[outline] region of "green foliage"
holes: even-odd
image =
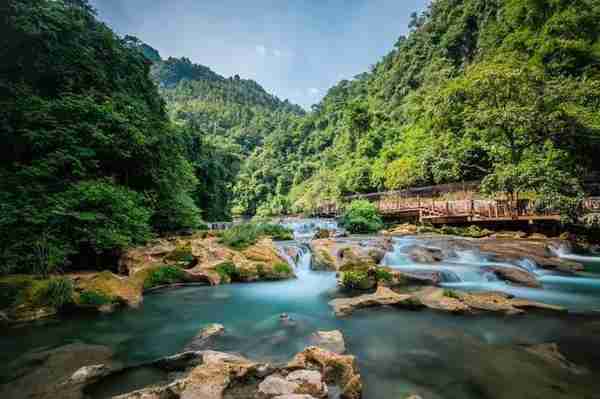
[[[288,274],[292,273],[292,270],[289,264],[281,262],[274,265],[274,272],[278,274],[288,275]]]
[[[310,113],[274,130],[243,164],[235,189],[235,202],[243,212],[267,214],[310,211],[320,204],[339,201],[340,197],[349,194],[459,181],[482,180],[485,192],[492,195],[534,192],[541,208],[562,208],[573,219],[582,189],[582,179],[588,172],[600,170],[600,161],[593,155],[600,150],[600,64],[600,30],[596,22],[600,17],[600,9],[593,0],[560,1],[544,0],[517,1],[435,0],[423,14],[414,16],[409,37],[400,37],[394,49],[368,72],[338,83]]]
[[[101,306],[110,304],[114,302],[114,299],[105,294],[101,292],[95,291],[88,290],[81,292],[79,298],[79,302],[81,305],[88,306],[100,307]]]
[[[172,252],[167,255],[165,259],[169,261],[174,262],[184,268],[188,268],[195,265],[195,258],[192,253],[190,245],[186,246],[182,246],[178,247]]]
[[[178,267],[174,266],[161,266],[151,271],[145,279],[143,285],[144,289],[148,289],[159,286],[173,284],[183,282],[185,281],[185,274],[183,270]]]
[[[362,289],[368,285],[369,276],[367,272],[363,271],[344,271],[342,277],[342,284],[345,288],[350,289]]]
[[[230,282],[235,280],[239,278],[239,272],[237,268],[234,263],[230,262],[222,262],[215,267],[216,272],[218,273],[222,280],[226,282]]]
[[[388,282],[392,281],[393,277],[391,273],[387,270],[381,268],[377,268],[375,271],[375,276],[377,281],[383,281]]]
[[[53,278],[48,283],[44,295],[43,301],[53,307],[59,309],[73,302],[73,295],[74,291],[73,282],[68,278]]]
[[[366,200],[355,200],[347,207],[343,216],[341,224],[343,227],[352,233],[373,233],[378,231],[383,228],[383,223],[374,204]]]
[[[292,231],[281,226],[277,225],[258,223],[244,223],[233,227],[222,232],[219,242],[232,248],[240,250],[246,248],[255,244],[260,238],[268,236],[275,240],[289,240],[293,239],[293,235]]]
[[[197,182],[178,134],[169,122],[163,102],[148,75],[150,67],[145,56],[127,39],[121,40],[105,24],[98,22],[87,2],[8,0],[0,6],[2,33],[0,37],[0,56],[4,61],[0,73],[0,126],[0,138],[3,144],[0,154],[0,232],[4,238],[0,244],[1,272],[32,272],[46,275],[55,270],[69,267],[69,261],[79,254],[102,256],[145,241],[153,232],[192,227],[199,222],[199,211],[190,194]]]
[[[461,298],[459,294],[454,291],[449,289],[445,289],[442,294],[446,297],[460,300]]]

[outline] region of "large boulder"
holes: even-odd
[[[534,274],[523,269],[515,267],[501,266],[496,265],[485,268],[492,272],[499,278],[505,281],[515,284],[534,288],[538,288],[542,286]]]
[[[287,366],[287,370],[299,370],[312,369],[320,371],[324,379],[327,383],[337,385],[340,389],[340,399],[360,399],[362,395],[362,382],[358,370],[354,356],[337,354],[318,347],[309,347],[302,352],[296,355],[292,361]]]
[[[311,336],[311,343],[315,346],[325,349],[338,354],[342,354],[346,351],[344,338],[342,332],[338,330],[331,331],[318,331]]]
[[[378,265],[385,255],[386,252],[392,249],[393,244],[389,238],[381,237],[377,238],[361,240],[341,239],[329,239],[313,240],[310,245],[313,254],[311,267],[316,270],[344,271],[351,270],[364,270]]]
[[[291,362],[281,367],[273,367],[267,364],[256,363],[237,355],[211,351],[183,353],[163,360],[162,365],[176,363],[178,373],[171,374],[175,379],[163,385],[156,385],[118,396],[113,399],[162,399],[166,398],[209,399],[233,398],[237,397],[263,399],[320,399],[328,397],[328,384],[336,385],[341,393],[340,397],[344,399],[357,399],[361,398],[362,384],[353,356],[336,354],[316,347],[310,347],[295,356]],[[188,370],[182,371],[183,362],[187,362]]]
[[[86,385],[93,382],[106,375],[113,369],[117,369],[121,366],[112,359],[113,353],[108,347],[75,343],[53,349],[31,353],[6,366],[13,374],[10,384],[0,385],[0,399],[54,399],[58,398],[71,399],[84,399],[83,389]]]
[[[355,310],[363,308],[386,306],[417,306],[418,304],[414,302],[412,294],[399,294],[387,287],[383,286],[379,286],[375,292],[376,293],[347,298],[338,298],[331,301],[328,303],[333,307],[334,311],[337,316],[346,316],[350,314]]]
[[[442,250],[437,248],[420,246],[421,245],[415,245],[408,248],[406,248],[407,253],[411,260],[418,263],[436,263],[442,261],[444,258],[444,254]]]

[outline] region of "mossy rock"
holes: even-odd
[[[368,290],[372,289],[376,287],[377,283],[376,279],[370,276],[368,272],[359,270],[354,270],[352,271],[345,271],[340,273],[340,281],[343,288],[349,289],[364,290]]]
[[[230,261],[225,261],[215,266],[214,269],[219,275],[222,283],[226,283],[226,284],[230,283],[234,281],[238,281],[240,277],[240,272],[234,263]]]
[[[71,279],[59,277],[46,278],[24,275],[12,275],[0,278],[0,309],[6,314],[9,319],[17,321],[29,321],[52,315],[65,306],[73,302],[73,285]]]
[[[166,263],[173,264],[180,267],[184,269],[188,269],[192,268],[198,264],[198,260],[194,256],[192,252],[191,245],[188,243],[187,245],[183,245],[179,246],[172,252],[167,255],[164,259]]]
[[[81,293],[87,292],[96,294],[106,298],[110,298],[113,303],[123,303],[132,306],[137,306],[142,300],[143,281],[139,281],[141,277],[150,271],[148,269],[136,274],[133,279],[128,279],[120,277],[110,272],[106,271],[100,273],[90,278],[83,278],[77,281],[77,290],[79,295],[75,302],[81,305],[85,305],[80,303],[81,297]]]

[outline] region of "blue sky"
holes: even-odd
[[[162,56],[187,57],[194,62],[208,66],[216,72],[227,77],[237,74],[244,78],[254,79],[268,91],[305,107],[318,102],[330,87],[342,79],[348,79],[367,70],[391,49],[399,36],[406,33],[411,12],[425,9],[430,0],[91,0],[92,5],[98,10],[99,17],[121,35],[132,34],[159,50]]]

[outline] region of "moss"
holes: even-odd
[[[460,300],[461,299],[460,295],[456,292],[452,290],[448,289],[445,289],[443,292],[443,296],[450,298],[456,299]]]
[[[87,291],[87,290],[80,293],[79,297],[79,301],[78,301],[80,305],[95,306],[99,307],[100,306],[111,304],[117,302],[116,298],[111,297],[102,292],[92,291]]]
[[[286,275],[291,274],[292,270],[288,263],[280,262],[274,265],[274,272],[278,274],[284,274]]]
[[[59,309],[73,302],[73,284],[70,279],[61,277],[46,279],[40,277],[21,275],[14,275],[12,276],[6,276],[0,279],[0,308],[10,311],[18,308],[24,311],[40,308],[48,308]]]
[[[375,271],[376,280],[379,281],[391,282],[393,278],[392,274],[387,270],[381,268],[377,268]]]
[[[278,241],[283,240],[293,240],[293,232],[290,230],[278,225],[249,223],[245,224],[238,225],[222,232],[219,242],[234,249],[241,250],[245,249],[255,244],[261,237],[270,237],[274,240]]]
[[[352,289],[367,289],[371,287],[371,282],[367,273],[363,271],[347,271],[342,273],[342,284],[345,288]]]
[[[185,274],[181,268],[174,266],[160,266],[150,272],[144,281],[143,285],[144,289],[148,289],[159,286],[164,285],[173,284],[185,281]]]
[[[165,260],[173,263],[186,269],[194,266],[197,264],[197,260],[195,258],[192,253],[191,247],[189,244],[187,245],[177,247],[174,251],[168,254],[165,258]]]
[[[267,273],[265,269],[265,265],[261,263],[259,263],[255,265],[259,278],[263,279],[267,277]]]
[[[239,279],[240,273],[234,263],[229,261],[218,264],[215,268],[215,270],[219,275],[222,281],[228,283],[233,281]]]

